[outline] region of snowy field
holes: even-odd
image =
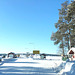
[[[54,57],[52,61],[50,57],[50,60],[47,56],[48,59],[39,59],[25,58],[6,58],[2,60],[4,61],[0,62],[0,75],[75,75],[75,61],[71,61],[65,62],[61,60],[57,57],[57,59],[55,58],[54,60]]]
[[[50,60],[41,60],[37,59],[36,61],[36,59],[28,58],[8,58],[4,59],[0,65],[0,75],[57,75],[58,71],[57,73],[56,67],[60,65],[62,62],[63,61],[58,61],[54,60],[56,61],[52,60],[54,61]]]

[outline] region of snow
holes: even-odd
[[[1,65],[0,66],[0,75],[57,75],[58,73],[56,70],[56,68],[63,62],[61,61],[52,60],[42,59],[38,59],[26,58],[4,58]],[[38,58],[38,56],[36,57]]]
[[[60,56],[47,56],[46,59],[55,60],[62,60],[62,57]]]
[[[68,51],[67,56],[71,50],[75,53],[75,48],[73,47]]]
[[[34,56],[33,58],[29,57],[29,58],[24,57],[26,58],[23,57],[19,58],[3,58],[3,60],[1,64],[0,65],[0,75],[75,75],[75,61],[71,61],[67,60],[68,61],[62,61],[60,56],[59,58],[58,56],[54,58],[53,56],[53,59],[51,55],[51,57],[49,56],[45,59],[40,59],[39,56]],[[33,59],[34,58],[36,59]]]
[[[69,61],[64,63],[62,64],[64,64],[61,71],[60,70],[59,74],[64,75],[75,75],[75,61]]]

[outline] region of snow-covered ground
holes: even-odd
[[[57,70],[57,66],[59,66],[62,62],[60,59],[59,61],[53,60],[40,60],[42,59],[38,60],[40,59],[35,60],[37,59],[27,58],[5,58],[2,62],[2,64],[0,66],[0,75],[56,75],[60,74],[58,72],[61,70]]]
[[[46,58],[48,59],[39,59],[38,57],[33,59],[34,58],[28,58],[24,57],[26,58],[22,57],[20,58],[3,58],[2,62],[0,64],[0,75],[75,75],[75,61],[69,61],[65,62],[67,61],[63,61],[62,62],[61,57],[56,57],[54,58],[53,56],[53,59],[49,57]]]

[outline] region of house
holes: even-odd
[[[46,54],[41,54],[40,57],[41,55],[41,59],[46,59]]]
[[[15,57],[15,53],[11,52],[9,53],[8,54],[9,59],[10,58],[14,58]]]
[[[70,59],[71,57],[71,60],[75,60],[75,48],[73,46],[68,52],[67,54]]]

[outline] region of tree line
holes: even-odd
[[[61,9],[58,9],[59,13],[59,18],[57,23],[55,23],[55,27],[57,30],[57,31],[52,33],[51,38],[52,41],[54,41],[54,45],[59,45],[59,52],[64,55],[65,55],[66,51],[67,50],[68,50],[73,47],[75,47],[75,1],[70,2],[70,3],[67,1],[61,4]]]

